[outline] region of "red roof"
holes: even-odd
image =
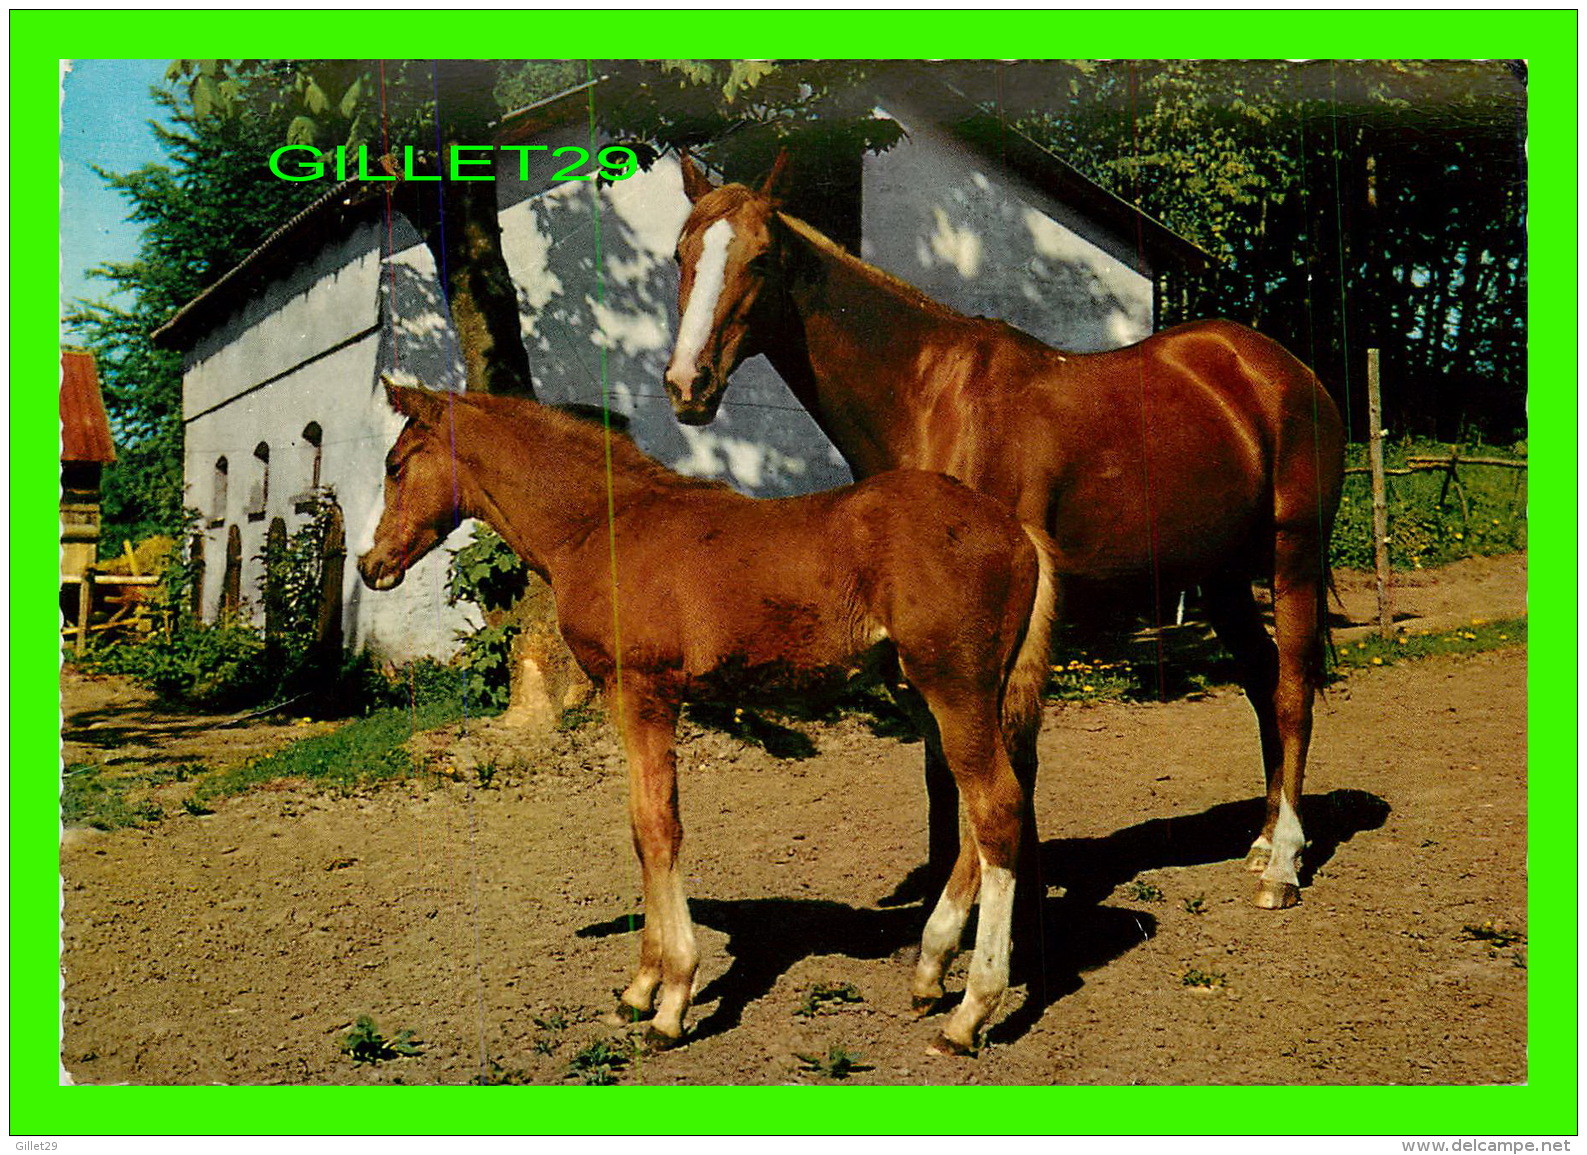
[[[116,459],[109,425],[100,390],[94,358],[90,352],[68,350],[62,352],[62,377],[60,389],[60,414],[62,429],[62,461],[112,463]]]

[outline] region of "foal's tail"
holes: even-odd
[[[1035,597],[1024,635],[1004,688],[1002,718],[1005,741],[1011,745],[1026,737],[1032,742],[1041,718],[1042,697],[1049,675],[1051,635],[1056,610],[1057,588],[1054,576],[1054,545],[1046,533],[1030,525],[1021,525],[1036,550],[1038,565],[1038,581]]]

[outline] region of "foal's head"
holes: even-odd
[[[685,153],[681,160],[685,191],[694,207],[682,230],[675,255],[679,266],[679,335],[663,381],[677,417],[684,424],[705,425],[714,418],[730,374],[747,358],[759,352],[759,331],[775,312],[784,265],[781,234],[776,222],[778,187],[786,170],[786,157],[781,156],[759,192],[738,184],[714,187]]]
[[[457,464],[454,457],[454,405],[459,402],[452,395],[398,386],[386,379],[387,398],[395,410],[409,419],[385,461],[384,505],[372,548],[358,559],[358,569],[366,585],[375,590],[389,590],[400,584],[408,569],[441,542],[463,520]]]

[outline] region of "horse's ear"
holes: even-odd
[[[789,151],[785,148],[780,148],[760,191],[761,195],[774,202],[782,201],[789,190],[791,165]]]
[[[706,195],[714,190],[714,186],[698,167],[687,150],[679,150],[679,161],[684,190],[691,203],[696,203]]]
[[[389,375],[383,373],[381,377],[388,402],[397,413],[421,424],[433,424],[440,413],[441,401],[437,395],[427,390],[402,386]]]

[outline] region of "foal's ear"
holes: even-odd
[[[789,190],[790,183],[791,159],[789,151],[780,147],[771,169],[764,181],[760,191],[761,195],[775,203],[782,201]]]
[[[438,395],[427,390],[399,385],[393,378],[383,373],[381,379],[384,385],[388,402],[397,413],[424,425],[433,424],[441,413],[442,400]]]
[[[697,166],[687,150],[679,150],[679,161],[684,190],[691,203],[696,203],[706,195],[714,190],[714,186]]]

